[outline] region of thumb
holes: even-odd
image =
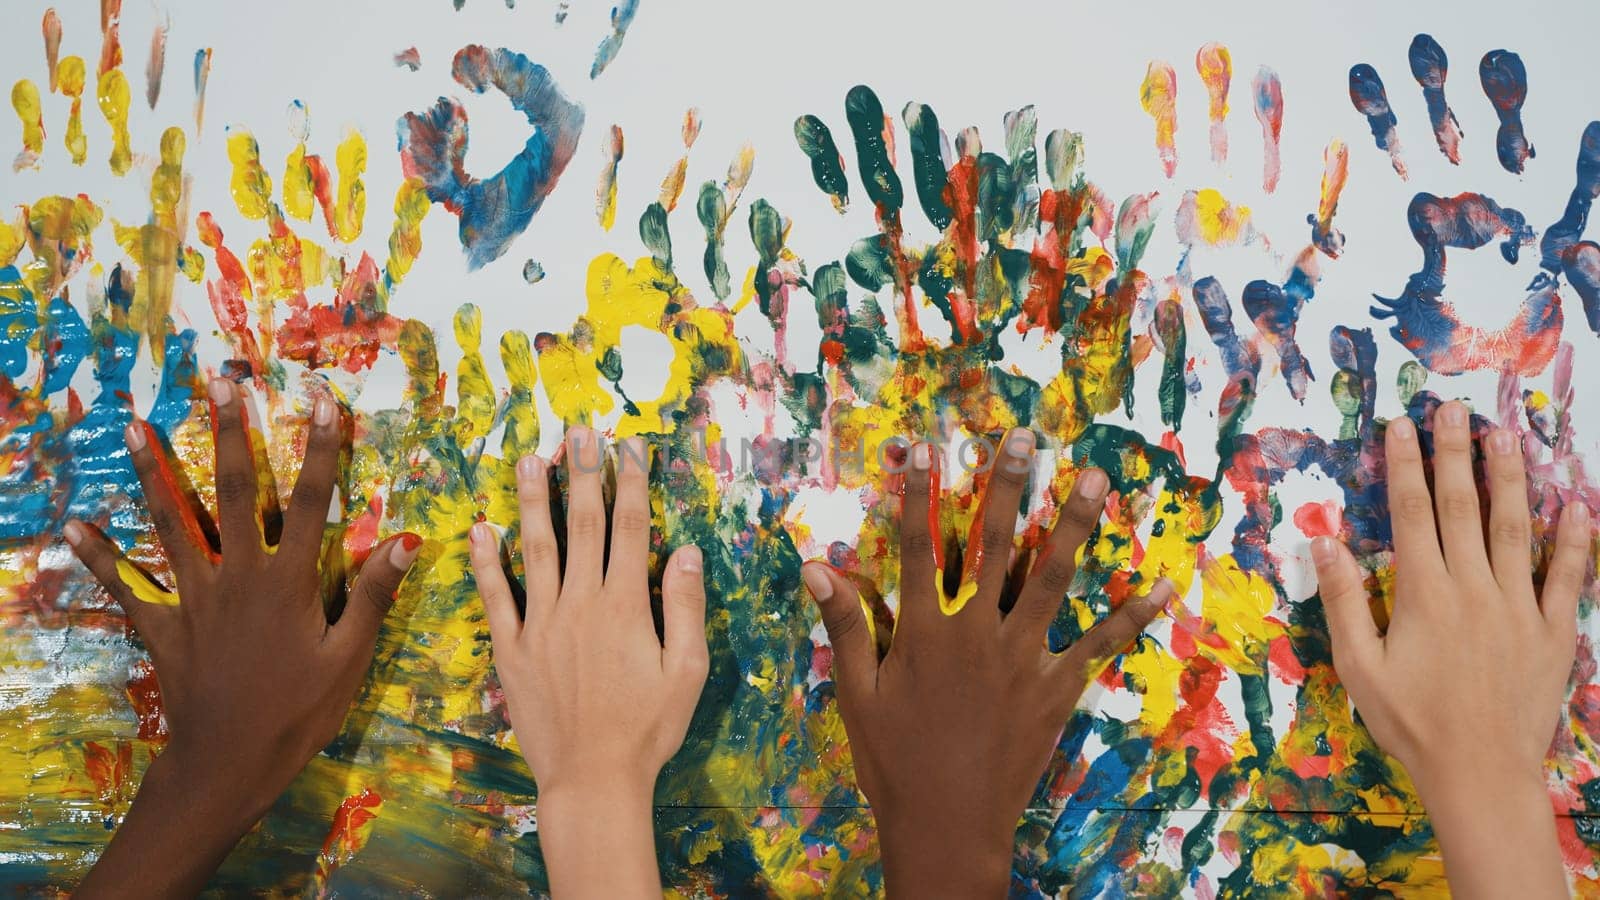
[[[876,646],[857,589],[829,565],[810,561],[801,568],[802,578],[818,609],[833,652],[834,679],[837,693],[847,694],[871,682],[878,663]]]
[[[1328,536],[1319,536],[1312,541],[1311,551],[1334,652],[1336,670],[1339,659],[1357,660],[1380,647],[1381,638],[1368,605],[1368,596],[1360,569],[1350,552],[1342,543]]]
[[[371,648],[381,623],[394,602],[396,592],[420,551],[422,539],[415,534],[401,533],[390,538],[374,549],[356,576],[355,584],[345,608],[334,630],[343,633],[345,641]]]
[[[709,655],[705,630],[706,596],[702,554],[698,546],[686,545],[678,548],[669,559],[663,577],[662,600],[663,636],[663,661],[669,673],[691,685],[697,698],[709,673]]]

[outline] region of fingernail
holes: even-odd
[[[391,552],[391,562],[396,568],[404,570],[409,568],[415,560],[422,545],[422,539],[416,535],[404,534],[396,541]]]
[[[1589,518],[1589,512],[1586,504],[1580,501],[1567,506],[1565,511],[1574,525],[1582,525],[1586,524]]]
[[[535,455],[530,454],[521,457],[517,464],[517,476],[524,481],[534,481],[544,474],[543,461]]]
[[[701,550],[697,547],[691,545],[680,549],[678,567],[682,572],[699,574],[703,567]]]
[[[1096,469],[1089,469],[1079,474],[1075,486],[1075,490],[1080,496],[1090,499],[1099,499],[1105,495],[1108,485],[1108,479],[1103,471]]]
[[[1022,428],[1016,428],[1007,433],[1003,443],[1006,454],[1016,459],[1027,459],[1031,457],[1035,448],[1035,436],[1031,430]]]
[[[589,429],[583,426],[575,426],[568,431],[568,439],[574,451],[581,449],[588,441],[590,436]]]
[[[1409,417],[1402,417],[1391,420],[1388,425],[1387,431],[1397,439],[1408,441],[1415,439],[1415,426]]]
[[[138,452],[143,450],[146,445],[146,432],[142,423],[135,421],[127,426],[125,430],[125,441],[131,452]]]
[[[1510,429],[1497,429],[1490,434],[1488,441],[1490,450],[1497,455],[1506,455],[1513,452],[1514,442],[1514,437]]]
[[[831,580],[820,564],[810,564],[802,567],[802,579],[815,600],[819,602],[826,601],[832,597],[834,590]]]
[[[83,528],[80,523],[75,520],[70,520],[64,527],[64,536],[69,545],[77,547],[83,539],[84,535]]]
[[[1464,405],[1455,401],[1451,401],[1440,407],[1438,413],[1444,424],[1453,427],[1457,427],[1465,424],[1467,413]]]
[[[1160,604],[1160,610],[1165,610],[1169,608],[1176,597],[1176,588],[1174,583],[1166,577],[1161,577],[1154,583],[1147,597],[1152,600],[1157,597],[1163,597]]]
[[[327,427],[333,423],[335,416],[334,402],[323,396],[315,401],[313,412],[313,423],[319,427]]]
[[[1326,535],[1315,537],[1311,543],[1311,550],[1314,563],[1319,568],[1331,565],[1337,559],[1337,548],[1334,540]]]
[[[491,528],[486,522],[478,522],[473,525],[469,531],[469,539],[473,545],[485,545],[492,540]]]
[[[224,406],[231,402],[234,396],[232,385],[226,378],[215,378],[210,381],[208,390],[211,401],[218,406]]]

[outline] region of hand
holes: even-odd
[[[369,666],[379,625],[420,546],[420,538],[404,533],[377,547],[357,578],[348,603],[337,623],[328,623],[321,598],[319,560],[342,437],[335,407],[327,397],[317,401],[299,481],[286,511],[282,542],[274,548],[265,545],[257,503],[259,479],[250,442],[245,397],[231,380],[211,381],[221,553],[211,551],[187,502],[180,496],[148,424],[136,421],[127,430],[127,443],[175,583],[169,591],[137,570],[97,528],[73,520],[64,529],[70,546],[122,608],[151,654],[171,739],[149,770],[126,820],[78,896],[196,893],[240,836],[253,825],[315,754],[336,736]]]
[[[1544,588],[1536,596],[1530,559],[1530,515],[1522,450],[1516,433],[1498,428],[1483,441],[1490,504],[1487,547],[1472,464],[1472,439],[1466,405],[1453,400],[1438,407],[1433,416],[1434,488],[1431,503],[1415,424],[1403,417],[1387,426],[1388,495],[1395,550],[1394,610],[1386,633],[1380,633],[1372,616],[1362,572],[1349,550],[1327,536],[1315,540],[1312,550],[1333,643],[1334,665],[1373,739],[1405,766],[1433,820],[1456,896],[1565,896],[1566,887],[1542,767],[1560,718],[1560,707],[1575,656],[1577,598],[1591,560],[1587,509],[1579,502],[1564,507]]]
[[[694,546],[680,547],[666,564],[662,595],[663,638],[657,637],[650,605],[648,548],[651,524],[646,447],[638,437],[624,441],[618,451],[609,561],[604,546],[607,527],[597,435],[579,426],[567,432],[568,483],[566,569],[562,572],[552,523],[549,470],[541,459],[529,455],[518,462],[517,479],[527,586],[525,615],[520,613],[503,571],[499,541],[488,524],[479,523],[471,531],[471,561],[488,618],[496,669],[505,692],[511,723],[538,786],[541,840],[555,896],[661,896],[651,831],[651,801],[658,772],[681,745],[709,671],[701,552]]]
[[[857,780],[878,821],[887,888],[903,896],[1003,896],[1008,887],[1015,828],[1082,693],[1106,663],[1128,646],[1172,596],[1172,585],[1162,578],[1146,596],[1125,603],[1060,655],[1048,651],[1047,634],[1076,572],[1075,554],[1096,526],[1107,490],[1107,476],[1096,468],[1082,472],[1009,615],[1000,606],[1018,511],[1034,456],[1033,433],[1019,428],[1008,433],[973,526],[961,588],[954,598],[945,596],[936,532],[939,472],[930,443],[912,447],[902,500],[900,607],[892,642],[881,661],[858,594],[851,582],[824,564],[808,562],[801,573],[819,607],[832,646],[836,692],[855,764]]]

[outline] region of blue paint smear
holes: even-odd
[[[1535,233],[1519,210],[1500,206],[1490,198],[1469,193],[1444,199],[1427,193],[1417,193],[1408,208],[1407,220],[1414,238],[1423,251],[1423,267],[1411,276],[1397,299],[1373,295],[1380,305],[1369,310],[1378,319],[1395,318],[1390,333],[1430,369],[1448,351],[1459,323],[1440,302],[1445,288],[1446,248],[1478,249],[1503,236],[1500,251],[1507,263],[1517,263],[1520,247],[1533,241]],[[1533,322],[1548,323],[1559,308],[1554,298],[1554,285],[1547,280],[1535,283],[1529,302],[1534,306]]]
[[[475,44],[459,51],[452,70],[457,82],[480,95],[492,87],[504,93],[535,129],[521,152],[491,178],[480,180],[465,172],[468,129],[466,110],[455,101],[441,97],[432,109],[422,113],[407,113],[396,126],[404,171],[423,180],[428,198],[460,216],[459,236],[471,270],[476,270],[505,254],[555,188],[578,143],[584,120],[583,106],[567,99],[549,71],[521,54],[503,49],[491,51]]]
[[[1386,151],[1391,150],[1396,135],[1397,119],[1390,106],[1382,80],[1372,65],[1362,63],[1351,68],[1349,75],[1349,93],[1354,106],[1367,120],[1378,147]]]
[[[1447,101],[1444,88],[1448,72],[1448,59],[1444,50],[1433,37],[1427,34],[1417,34],[1410,47],[1408,55],[1412,73],[1422,88],[1431,124],[1441,149],[1452,162],[1457,162],[1452,150],[1447,148],[1446,136],[1453,131],[1459,132],[1459,124]]]
[[[590,74],[591,79],[597,78],[612,62],[620,50],[623,42],[637,12],[640,0],[623,0],[611,10],[610,17],[612,32],[604,38],[597,49]]]
[[[1588,325],[1593,332],[1600,335],[1600,283],[1590,271],[1576,264],[1580,253],[1600,253],[1600,245],[1581,240],[1595,199],[1600,196],[1600,121],[1592,121],[1582,133],[1576,167],[1576,180],[1562,217],[1547,229],[1541,243],[1541,267],[1553,274],[1565,274],[1582,301]]]
[[[1259,279],[1249,282],[1244,289],[1241,300],[1244,310],[1259,330],[1274,346],[1280,357],[1281,368],[1292,396],[1299,401],[1304,402],[1309,382],[1315,377],[1296,340],[1295,331],[1302,308],[1311,295],[1310,279],[1305,273],[1297,269],[1287,287]]]
[[[1225,289],[1215,277],[1208,276],[1197,281],[1193,289],[1193,296],[1205,329],[1219,351],[1224,368],[1231,381],[1247,377],[1253,384],[1259,373],[1260,363],[1259,354],[1242,343],[1233,325],[1231,304]]]
[[[1505,50],[1492,50],[1484,56],[1480,65],[1480,79],[1485,93],[1493,105],[1501,123],[1496,138],[1497,155],[1503,168],[1516,175],[1523,172],[1527,159],[1535,157],[1536,153],[1525,135],[1521,115],[1521,108],[1526,99],[1528,89],[1526,69],[1519,55]]]

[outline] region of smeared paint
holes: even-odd
[[[848,182],[844,172],[844,161],[827,126],[816,116],[807,115],[796,118],[794,128],[795,138],[802,151],[810,160],[812,177],[816,185],[828,195],[835,209],[842,213],[848,208]]]
[[[1517,174],[1523,173],[1527,160],[1537,155],[1525,134],[1521,117],[1521,110],[1527,96],[1528,88],[1526,69],[1519,55],[1505,50],[1493,50],[1484,55],[1479,68],[1481,84],[1486,95],[1494,107],[1500,123],[1496,138],[1497,157],[1505,170]]]
[[[60,45],[63,34],[62,23],[55,9],[51,7],[46,10],[42,18],[41,29],[43,37],[50,91],[55,92],[58,87],[58,64]]]
[[[1263,65],[1252,80],[1252,92],[1254,111],[1263,133],[1263,190],[1270,194],[1275,192],[1281,173],[1280,143],[1284,112],[1284,104],[1280,79],[1276,72]]]
[[[73,55],[61,60],[58,70],[58,83],[61,93],[71,99],[68,122],[63,141],[74,165],[83,165],[87,158],[87,145],[82,122],[82,95],[86,85],[86,63],[81,57]]]
[[[595,79],[612,63],[619,52],[628,31],[638,10],[639,0],[620,0],[610,13],[610,22],[611,32],[602,41],[597,49],[590,72],[590,78]]]
[[[704,182],[699,192],[696,205],[697,216],[706,235],[706,247],[703,259],[703,269],[714,295],[720,300],[726,300],[731,292],[730,274],[725,260],[724,233],[752,173],[755,155],[753,146],[745,145],[730,165],[726,177],[720,189],[713,181]]]
[[[1531,376],[1543,371],[1555,352],[1564,319],[1553,282],[1536,280],[1508,325],[1492,330],[1461,322],[1443,296],[1447,248],[1477,249],[1501,238],[1501,254],[1509,264],[1517,261],[1521,247],[1533,243],[1535,233],[1518,210],[1502,207],[1491,199],[1471,192],[1447,199],[1419,192],[1409,205],[1408,220],[1413,236],[1423,251],[1423,268],[1411,276],[1400,295],[1392,299],[1374,295],[1382,306],[1371,308],[1375,318],[1396,320],[1389,332],[1432,372],[1449,375],[1476,369],[1507,370]]]
[[[193,74],[195,97],[194,109],[195,131],[197,136],[204,134],[204,120],[205,98],[212,60],[212,48],[207,47],[196,51],[193,70]]]
[[[620,163],[624,152],[624,143],[623,132],[619,125],[612,125],[602,146],[603,162],[599,183],[596,194],[596,213],[601,229],[610,232],[615,220],[617,197],[617,181]]]
[[[1408,178],[1407,169],[1402,159],[1397,127],[1398,121],[1390,106],[1384,85],[1376,70],[1371,65],[1363,63],[1352,67],[1349,74],[1349,94],[1355,109],[1366,118],[1378,148],[1389,153],[1394,170],[1403,179]]]
[[[1445,51],[1431,35],[1417,34],[1409,48],[1408,55],[1412,73],[1422,88],[1431,123],[1439,149],[1452,164],[1460,164],[1459,146],[1462,136],[1458,122],[1446,99],[1445,84],[1448,73],[1448,60]]]
[[[466,173],[464,165],[468,136],[467,111],[458,102],[442,97],[428,113],[407,113],[398,124],[402,169],[407,177],[421,180],[429,197],[460,218],[459,235],[470,269],[477,269],[503,255],[531,221],[557,183],[576,148],[584,120],[582,107],[568,100],[547,69],[512,51],[471,45],[456,53],[451,72],[458,83],[479,94],[492,87],[503,93],[534,129],[522,150],[496,174],[481,180]]]
[[[395,53],[393,57],[394,65],[398,68],[405,68],[413,72],[419,71],[421,64],[420,53],[417,47],[413,46]]]
[[[150,109],[155,110],[160,94],[165,63],[167,37],[170,24],[163,21],[154,28],[146,71],[146,99]]]
[[[120,40],[120,18],[123,0],[100,0],[100,22],[102,34],[102,49],[97,72],[98,76],[102,78],[107,74],[122,67],[123,55]]]
[[[126,175],[132,161],[128,118],[130,103],[130,88],[121,70],[113,69],[100,75],[97,87],[97,100],[101,112],[112,132],[112,152],[108,163],[114,175]]]
[[[1348,178],[1348,147],[1342,140],[1334,139],[1324,151],[1324,171],[1321,182],[1317,213],[1308,217],[1308,223],[1312,225],[1312,244],[1329,258],[1337,258],[1342,251],[1345,238],[1333,225],[1340,197]]]
[[[37,167],[44,146],[45,132],[39,92],[32,80],[22,79],[14,85],[11,94],[12,105],[22,126],[22,149],[14,159],[12,167],[14,172]]]
[[[1541,267],[1552,276],[1565,275],[1583,303],[1586,319],[1591,330],[1600,335],[1600,246],[1591,241],[1582,240],[1594,201],[1600,196],[1600,121],[1589,123],[1581,136],[1576,167],[1575,184],[1561,218],[1547,229],[1541,243]]]
[[[1210,122],[1210,147],[1213,161],[1219,164],[1226,163],[1228,144],[1226,118],[1229,110],[1228,99],[1232,77],[1231,54],[1225,46],[1213,42],[1202,46],[1196,55],[1196,68],[1208,92],[1208,115]]]
[[[536,284],[543,280],[546,274],[542,265],[535,260],[530,259],[525,262],[522,271],[522,275],[525,282],[531,285]]]
[[[1162,61],[1152,61],[1148,66],[1146,75],[1140,89],[1140,99],[1142,107],[1155,121],[1155,143],[1166,177],[1171,178],[1175,173],[1178,160],[1175,139],[1177,124],[1176,106],[1177,90],[1176,74],[1171,65]]]

